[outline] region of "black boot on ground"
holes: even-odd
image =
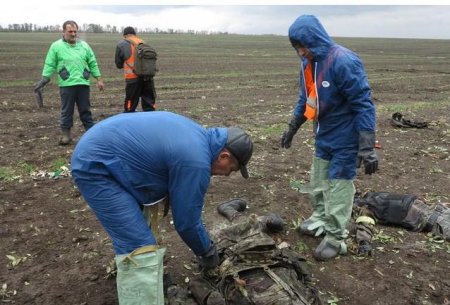
[[[268,233],[278,233],[283,231],[284,229],[284,222],[282,218],[277,214],[273,213],[269,213],[268,215],[264,216],[264,220],[266,229]]]
[[[247,203],[244,199],[236,198],[222,203],[217,207],[218,213],[225,217],[230,221],[232,221],[239,213],[244,211],[247,207]]]

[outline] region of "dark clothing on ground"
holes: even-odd
[[[355,204],[366,209],[372,213],[374,218],[381,224],[399,226],[411,231],[418,232],[431,232],[435,237],[444,239],[450,242],[450,209],[448,203],[429,204],[413,195],[409,194],[399,194],[387,192],[369,192],[362,197],[355,200]]]
[[[323,304],[317,291],[313,286],[310,280],[305,259],[289,248],[278,248],[274,238],[270,236],[272,232],[268,217],[253,214],[249,216],[241,215],[233,219],[233,223],[212,233],[221,257],[221,262],[219,268],[203,273],[203,277],[197,277],[190,280],[189,285],[190,295],[184,292],[183,288],[176,286],[168,287],[168,305],[188,304],[209,305],[239,305],[262,304],[285,305],[318,305]]]

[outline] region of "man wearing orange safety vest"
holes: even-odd
[[[139,98],[141,100],[142,111],[154,111],[155,107],[156,93],[154,85],[154,81],[152,76],[139,76],[134,73],[133,69],[136,55],[135,46],[144,41],[136,36],[136,30],[132,27],[125,27],[123,33],[124,39],[119,42],[116,47],[115,58],[115,64],[118,69],[123,69],[126,86],[125,91],[124,112],[135,112],[136,109],[139,103]]]
[[[282,148],[290,148],[294,136],[302,124],[308,120],[313,121],[315,140],[315,153],[311,170],[310,186],[299,191],[309,194],[313,210],[313,214],[299,226],[298,231],[304,235],[325,236],[314,252],[314,257],[318,260],[328,260],[346,252],[345,240],[348,233],[346,228],[351,216],[355,188],[353,182],[356,175],[356,168],[363,164],[365,169],[365,174],[371,175],[378,170],[378,159],[374,150],[375,142],[375,107],[371,99],[371,92],[362,62],[358,55],[334,42],[315,16],[303,15],[296,19],[289,29],[289,39],[300,58],[301,69],[300,76],[300,93],[293,117],[282,137],[281,144]]]

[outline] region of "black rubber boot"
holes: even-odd
[[[284,229],[284,222],[282,218],[277,214],[273,213],[269,213],[268,215],[264,216],[265,228],[268,234],[269,233],[275,233],[282,232]]]
[[[230,221],[231,221],[241,212],[245,211],[245,210],[247,206],[247,202],[245,200],[238,198],[236,198],[222,203],[217,207],[218,213],[225,217]]]

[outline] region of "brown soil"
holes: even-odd
[[[350,254],[328,262],[315,262],[311,253],[319,241],[308,237],[299,237],[291,228],[294,221],[308,217],[311,211],[307,198],[290,187],[291,180],[308,181],[312,152],[310,126],[303,127],[296,136],[290,150],[279,149],[280,135],[289,119],[297,93],[297,65],[294,52],[275,63],[264,73],[255,73],[266,60],[259,62],[243,55],[227,58],[237,74],[208,77],[208,71],[215,73],[229,68],[219,58],[197,57],[187,65],[184,56],[170,54],[171,46],[167,46],[167,56],[161,51],[160,64],[164,68],[156,82],[159,98],[159,109],[166,109],[191,117],[206,125],[240,126],[251,133],[255,142],[254,156],[250,164],[251,178],[245,181],[237,174],[227,177],[214,177],[205,200],[205,224],[210,229],[225,221],[215,212],[217,204],[233,197],[242,197],[249,202],[249,211],[261,214],[270,211],[279,213],[287,223],[287,233],[281,238],[295,247],[308,246],[303,253],[310,263],[313,278],[325,301],[335,300],[335,304],[450,304],[450,244],[432,242],[426,234],[409,232],[395,227],[377,227],[382,233],[375,242],[376,250],[372,257],[360,257]],[[107,267],[114,256],[108,237],[81,197],[71,180],[64,172],[54,178],[48,175],[61,160],[70,168],[69,161],[74,145],[58,146],[59,95],[53,81],[45,90],[45,108],[35,109],[31,86],[8,86],[0,89],[0,130],[1,166],[23,169],[16,176],[0,180],[0,267],[1,301],[7,304],[117,304],[115,278],[107,275]],[[386,69],[379,51],[380,45],[374,42],[371,49],[361,50],[361,45],[354,48],[367,56],[367,69],[373,89],[373,98],[379,110],[377,116],[378,139],[382,147],[378,151],[381,171],[369,178],[359,173],[355,183],[358,191],[385,191],[416,194],[431,203],[449,201],[449,147],[450,139],[449,106],[450,80],[448,63],[422,62],[421,54],[406,48],[399,53],[418,55],[416,69],[407,68],[408,60]],[[110,68],[112,56],[112,52],[98,55],[106,75],[107,91],[101,94],[92,86],[92,111],[97,121],[122,111],[123,80],[118,72]],[[192,266],[192,254],[175,232],[169,216],[162,221],[164,244],[167,248],[166,269],[180,285],[194,274],[185,265]],[[400,129],[392,127],[389,122],[391,114],[399,109],[409,119],[433,122],[428,129]],[[188,74],[201,75],[188,80],[168,77],[177,73]],[[14,71],[15,77],[31,80],[29,71]],[[83,131],[75,115],[75,143]],[[41,67],[37,65],[33,69],[34,78],[38,79]],[[291,67],[288,73],[272,76],[269,71],[285,71]],[[24,173],[28,165],[34,169]],[[369,55],[380,56],[373,61]],[[17,259],[13,267],[11,256]]]

